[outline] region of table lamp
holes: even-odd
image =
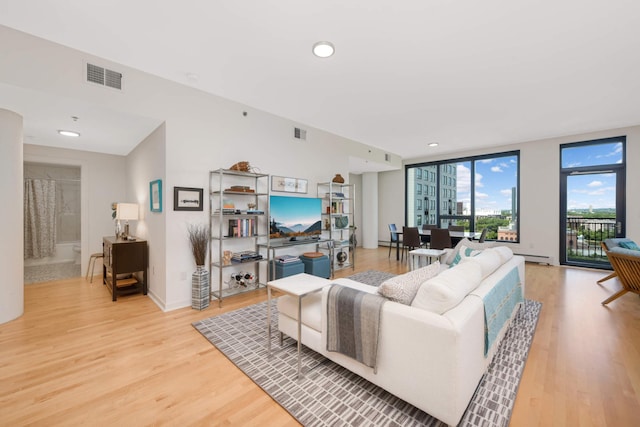
[[[126,240],[129,236],[129,220],[138,220],[138,213],[139,209],[138,204],[132,203],[117,203],[116,218],[119,221],[125,221],[124,229],[120,237]]]

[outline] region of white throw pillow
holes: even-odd
[[[438,274],[440,269],[440,263],[437,261],[428,266],[400,275],[391,278],[383,282],[378,288],[378,293],[388,299],[392,301],[398,302],[406,305],[410,305],[422,283]]]
[[[442,314],[459,304],[466,296],[479,285],[482,279],[481,273],[481,269],[478,263],[466,262],[458,265],[454,268],[448,269],[423,283],[418,290],[411,306],[439,314]]]
[[[459,251],[462,246],[477,250],[481,250],[492,247],[496,245],[494,242],[485,242],[481,243],[476,241],[472,241],[467,238],[463,238],[455,246],[452,251],[448,251],[448,253],[442,258],[442,262],[449,265],[452,263]]]
[[[501,258],[503,264],[510,260],[513,256],[513,252],[512,251],[509,247],[503,246],[496,246],[492,248],[498,253]]]
[[[498,253],[494,248],[490,248],[483,251],[476,256],[463,258],[460,264],[456,268],[463,264],[470,263],[475,263],[480,267],[482,279],[484,279],[494,272],[496,270],[503,264],[502,259]]]

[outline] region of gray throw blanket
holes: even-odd
[[[379,295],[365,292],[334,284],[329,289],[327,305],[328,324],[327,339],[327,350],[340,353],[350,357],[372,368],[377,372],[376,364],[381,310],[386,299]]]

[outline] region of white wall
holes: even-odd
[[[473,150],[406,160],[404,164],[410,164],[483,154],[496,153],[513,150],[520,150],[520,222],[521,240],[519,244],[510,244],[514,252],[527,254],[551,256],[557,265],[559,258],[559,217],[560,213],[559,202],[559,148],[561,144],[626,135],[627,139],[626,214],[627,236],[638,239],[640,235],[640,199],[635,184],[640,181],[640,126],[632,127],[543,140],[479,150]],[[387,223],[403,224],[404,220],[404,170],[380,173],[380,213],[379,230],[381,238],[388,235]]]
[[[0,26],[0,82],[18,87],[27,88],[132,115],[153,118],[164,124],[165,144],[164,161],[157,161],[161,156],[154,151],[159,147],[155,136],[129,155],[126,170],[111,174],[112,179],[125,179],[118,187],[120,197],[137,197],[141,188],[148,188],[150,179],[163,178],[163,212],[152,221],[139,222],[136,227],[146,224],[150,247],[150,253],[154,253],[150,273],[153,296],[163,310],[191,305],[190,275],[194,268],[186,236],[186,224],[194,222],[208,223],[207,211],[187,214],[173,211],[173,186],[204,188],[208,192],[208,171],[227,167],[239,161],[249,161],[253,167],[267,174],[308,179],[309,197],[316,195],[316,183],[329,181],[337,173],[348,176],[348,157],[352,156],[400,167],[400,158],[391,152],[391,162],[385,162],[383,151],[228,100],[184,86],[13,30]],[[85,61],[123,72],[124,91],[120,92],[85,83],[81,77]],[[292,138],[295,125],[307,129],[307,141],[299,141]],[[91,229],[91,233],[114,234],[110,227]],[[157,255],[164,247],[165,271]],[[108,213],[114,196],[102,201]],[[89,245],[93,246],[99,239],[90,238]],[[103,215],[96,210],[89,215]],[[153,277],[162,274],[162,280]]]
[[[168,209],[166,181],[165,166],[166,162],[165,149],[166,136],[164,123],[141,142],[127,157],[127,176],[126,187],[127,201],[138,203],[140,219],[130,226],[134,227],[129,231],[135,236],[147,240],[149,253],[148,274],[148,295],[161,307],[167,309],[167,296],[168,292],[166,277],[167,253],[166,249],[167,245],[165,230],[166,226],[166,213]],[[150,212],[150,182],[161,178],[163,183],[162,192],[162,212]]]

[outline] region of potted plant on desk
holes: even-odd
[[[192,275],[192,308],[201,310],[209,306],[210,296],[210,279],[208,270],[205,269],[206,253],[210,236],[208,226],[201,224],[196,225],[190,225],[188,228],[189,239],[196,266],[196,270]]]

